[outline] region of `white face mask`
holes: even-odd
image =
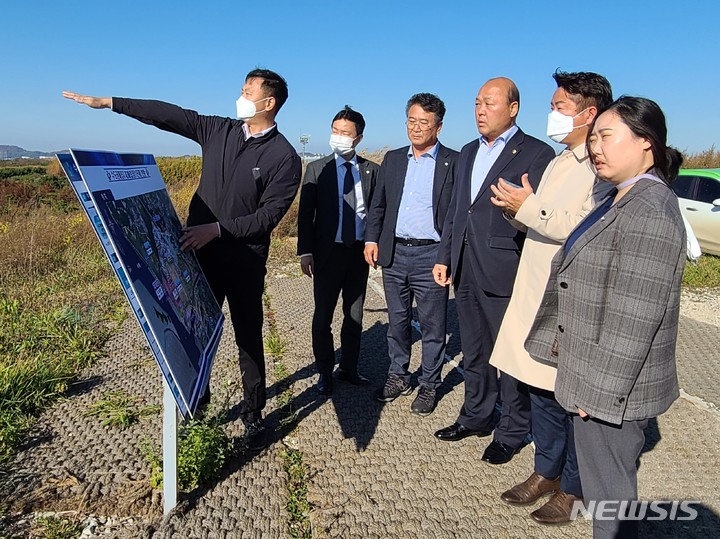
[[[339,155],[344,156],[351,154],[354,150],[354,146],[353,146],[355,139],[347,136],[332,134],[330,138],[329,144],[332,150]]]
[[[563,114],[556,110],[551,111],[548,116],[547,125],[547,136],[556,143],[561,143],[573,130],[584,126],[574,126],[572,120],[587,110],[585,109],[574,116],[568,116]]]
[[[237,118],[240,120],[247,120],[264,111],[256,111],[255,104],[270,98],[264,98],[254,102],[250,100],[243,96],[240,96],[236,101]]]

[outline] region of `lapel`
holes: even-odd
[[[463,194],[467,200],[467,204],[463,204],[462,207],[466,208],[470,206],[472,203],[470,196],[472,185],[472,172],[474,163],[479,147],[479,140],[475,139],[466,146],[467,150],[465,156],[465,162],[460,164],[464,164],[464,167],[461,166],[460,172],[463,172],[458,178],[457,183],[464,182],[464,185],[456,185],[458,192]]]
[[[449,153],[446,147],[439,143],[438,152],[436,158],[433,182],[433,191],[432,191],[434,222],[437,224],[438,220],[439,202],[442,191],[447,179],[448,173],[450,168],[448,159]]]
[[[392,163],[386,163],[393,166],[390,169],[390,174],[386,176],[386,181],[385,188],[388,201],[387,206],[393,210],[396,218],[398,214],[408,166],[408,159],[407,155],[410,150],[410,145],[400,149],[395,155],[397,156]]]
[[[339,210],[337,200],[339,187],[337,169],[334,154],[323,158],[323,164],[318,179],[318,196],[327,201],[327,209],[337,222],[339,219]]]
[[[630,202],[652,184],[644,182],[642,183],[636,183],[612,208],[577,239],[563,260],[560,266],[560,271],[564,270],[587,244],[607,228],[616,220],[619,209]]]
[[[369,168],[368,161],[358,155],[357,158],[358,164],[358,168],[360,179],[364,202],[367,209],[370,194],[371,186],[371,179],[372,174]]]
[[[479,200],[484,192],[489,189],[495,178],[501,175],[501,173],[515,157],[521,153],[525,135],[519,127],[518,130],[505,145],[501,153],[488,172],[484,182],[475,198],[472,202],[473,204]],[[479,140],[478,145],[479,148]]]

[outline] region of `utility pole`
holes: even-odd
[[[302,146],[302,159],[304,163],[306,159],[306,146],[310,139],[310,135],[306,134],[301,134],[300,137],[299,141]]]

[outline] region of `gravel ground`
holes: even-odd
[[[720,327],[720,289],[714,288],[715,289],[692,290],[684,289],[681,298],[681,314],[698,321]]]

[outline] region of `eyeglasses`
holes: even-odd
[[[427,130],[434,127],[436,125],[431,123],[426,119],[418,120],[414,118],[407,118],[406,124],[409,129],[413,129],[419,126],[421,130]]]

